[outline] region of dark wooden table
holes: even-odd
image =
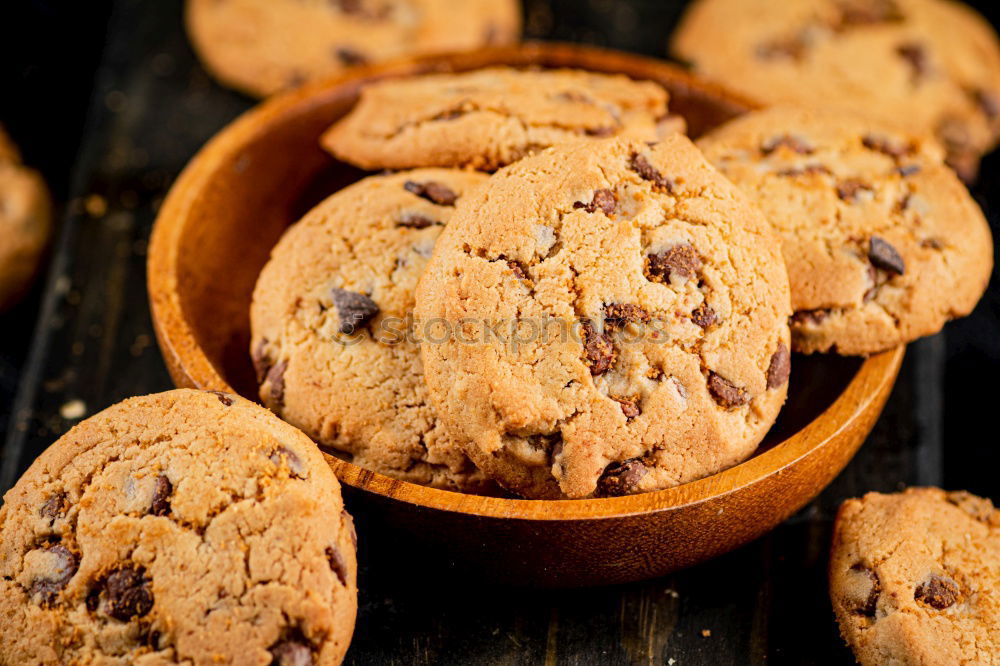
[[[993,427],[1000,372],[1000,289],[993,287],[972,317],[949,326],[946,332],[911,346],[898,383],[882,417],[860,454],[820,498],[766,537],[714,561],[655,581],[615,587],[562,591],[486,587],[448,561],[432,561],[367,520],[361,501],[349,506],[359,518],[361,536],[360,613],[348,664],[648,664],[851,663],[850,655],[839,639],[826,593],[825,572],[832,516],[841,500],[871,490],[891,491],[912,484],[942,484],[1000,498],[995,472],[1000,460]],[[0,318],[0,428],[7,429],[0,461],[0,491],[10,486],[39,452],[77,421],[74,408],[90,414],[124,398],[171,388],[152,333],[144,282],[146,244],[156,211],[173,179],[205,140],[252,103],[212,83],[195,60],[182,31],[179,0],[95,0],[85,3],[25,0],[5,9],[0,50],[0,116],[25,149],[28,161],[44,169],[61,209],[62,226],[46,277],[26,303]],[[661,57],[683,3],[660,0],[610,1],[528,0],[527,26],[532,37],[593,42]],[[1000,217],[1000,158],[989,158],[975,192],[997,228]],[[980,9],[999,13],[985,1]]]

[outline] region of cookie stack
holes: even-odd
[[[379,83],[365,88],[355,109],[323,135],[322,144],[337,156],[368,169],[405,169],[365,179],[331,196],[285,234],[259,278],[251,309],[252,350],[264,404],[338,455],[387,476],[446,489],[496,494],[502,489],[528,498],[575,498],[623,495],[666,488],[714,473],[748,458],[768,430],[784,402],[790,366],[789,288],[780,250],[768,224],[747,197],[712,168],[690,141],[673,131],[684,126],[668,114],[668,95],[660,86],[621,77],[563,70],[536,72],[494,68]]]

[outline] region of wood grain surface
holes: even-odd
[[[696,567],[645,583],[566,591],[489,586],[458,571],[453,560],[400,549],[392,534],[375,534],[360,515],[362,572],[359,622],[347,664],[850,664],[851,657],[838,638],[825,587],[826,552],[833,513],[843,499],[870,490],[892,490],[907,484],[944,484],[998,497],[995,473],[1000,457],[990,434],[996,391],[988,382],[1000,373],[1000,290],[993,286],[974,316],[951,325],[945,333],[912,345],[887,408],[857,457],[819,498],[774,531],[739,550]],[[3,317],[2,416],[11,418],[2,453],[0,487],[7,488],[41,450],[76,421],[60,415],[81,400],[88,414],[131,395],[166,389],[172,386],[152,337],[144,280],[146,244],[154,215],[171,182],[204,141],[252,103],[211,83],[194,59],[181,29],[179,0],[121,0],[88,2],[86,15],[43,0],[25,0],[18,11],[35,18],[38,32],[12,38],[25,53],[54,51],[39,75],[29,73],[0,98],[0,117],[20,140],[29,159],[45,169],[66,212],[41,299]],[[681,3],[656,0],[618,1],[531,0],[528,25],[534,36],[595,43],[661,56]],[[987,159],[977,192],[997,230],[999,160]],[[94,217],[83,212],[82,200],[94,193],[107,201],[107,214]],[[50,89],[36,78],[47,71],[70,87]],[[27,61],[12,48],[1,72]],[[15,400],[10,402],[11,375],[20,377]],[[46,103],[42,112],[25,110],[33,100]],[[90,101],[68,94],[86,86]],[[68,47],[51,50],[52,38]]]

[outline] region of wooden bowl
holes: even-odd
[[[902,347],[864,360],[830,356],[794,358],[788,404],[758,453],[752,459],[711,477],[663,491],[625,497],[569,501],[534,501],[465,495],[399,482],[329,456],[329,462],[362,512],[494,580],[524,584],[570,586],[623,582],[657,576],[733,549],[765,533],[815,497],[843,469],[870,431],[888,396],[903,357]],[[670,90],[672,111],[684,115],[694,136],[750,108],[750,104],[664,62],[582,46],[529,44],[523,46],[389,64],[331,81],[311,85],[270,100],[237,120],[209,143],[183,172],[162,208],[153,233],[149,259],[149,290],[157,338],[176,385],[237,392],[256,400],[256,388],[249,356],[249,304],[257,275],[284,229],[327,195],[364,174],[329,158],[316,144],[322,131],[351,108],[363,83],[380,78],[436,71],[462,71],[495,64],[547,67],[563,66],[623,74],[658,82]]]

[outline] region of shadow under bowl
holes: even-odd
[[[329,463],[344,484],[349,503],[363,503],[367,515],[493,581],[527,585],[570,586],[616,583],[655,577],[726,552],[764,534],[815,497],[847,464],[872,428],[892,388],[904,351],[902,347],[865,359],[824,356],[794,357],[787,404],[759,450],[747,461],[715,475],[663,491],[616,498],[540,501],[466,495],[399,482],[328,455]],[[662,84],[671,94],[671,112],[684,115],[693,137],[753,107],[750,103],[662,61],[589,47],[555,44],[525,44],[519,46],[399,62],[368,68],[348,77],[312,84],[269,100],[232,123],[204,147],[177,180],[156,221],[149,256],[148,285],[157,337],[171,375],[178,386],[231,391],[256,400],[256,385],[249,357],[249,305],[257,276],[284,230],[324,197],[367,174],[332,159],[317,146],[320,133],[352,107],[362,86],[371,80],[439,71],[463,71],[491,65],[526,67],[569,67],[621,74]]]

